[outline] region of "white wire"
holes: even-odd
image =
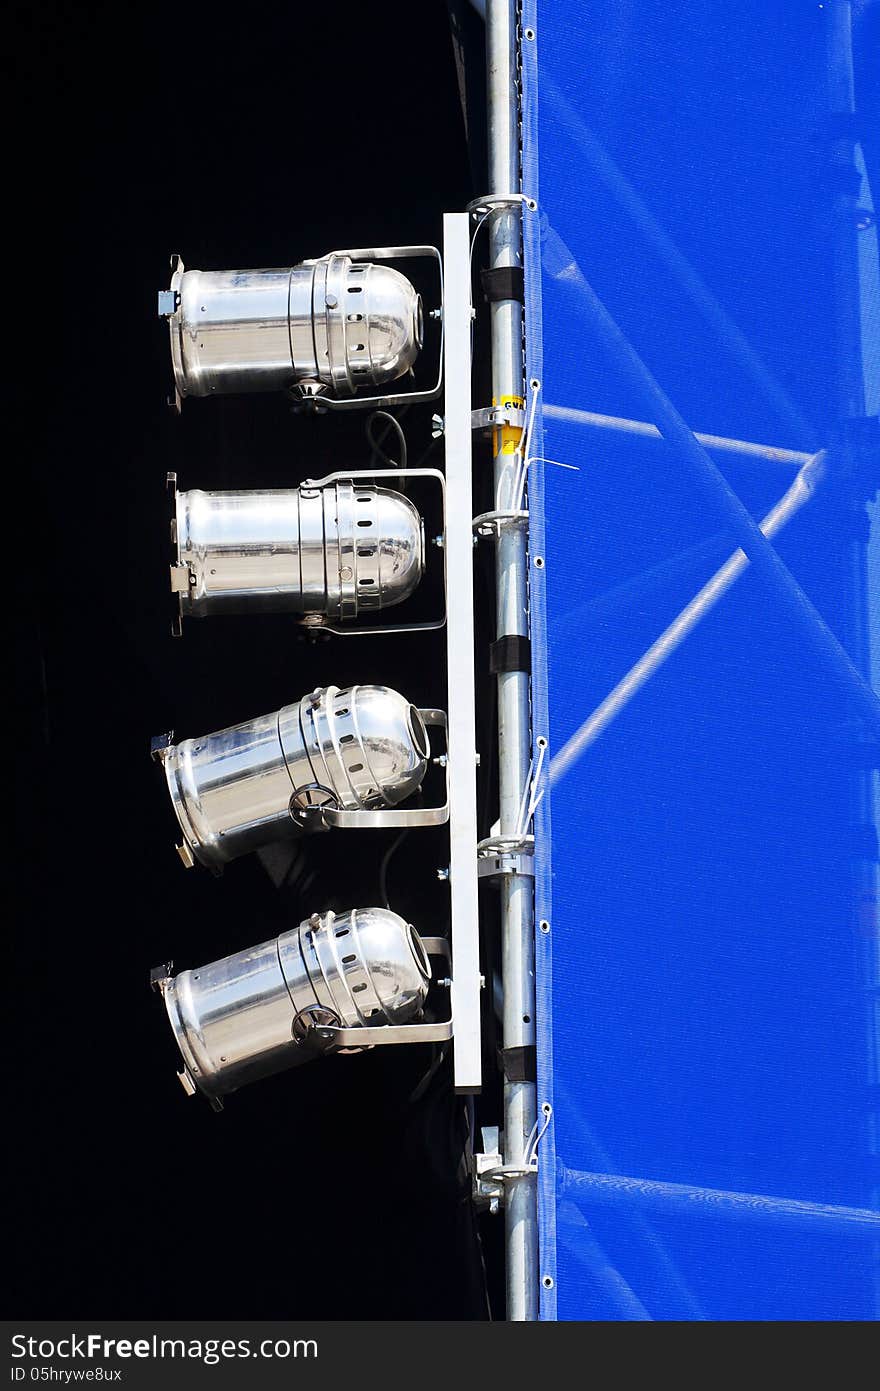
[[[541,744],[536,768],[533,759],[530,764],[521,800],[516,826],[516,835],[518,839],[524,835],[536,808],[543,796],[543,790],[536,799],[535,790],[539,781],[546,753],[547,744]]]
[[[532,1168],[532,1163],[531,1155],[535,1152],[533,1146],[537,1144],[537,1135],[539,1122],[537,1118],[524,1144],[522,1154],[522,1167],[527,1168]]]
[[[516,822],[515,825],[515,835],[518,840],[524,833],[523,818],[530,798],[534,763],[532,759],[530,763],[523,789]]]
[[[537,1170],[538,1164],[538,1149],[541,1141],[549,1126],[552,1115],[552,1108],[548,1105],[547,1109],[544,1113],[544,1124],[537,1134],[532,1148],[528,1156],[526,1167]],[[532,1133],[536,1132],[538,1123],[537,1119]]]

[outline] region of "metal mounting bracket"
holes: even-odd
[[[472,430],[488,432],[495,428],[506,426],[524,429],[526,424],[526,414],[525,409],[508,405],[496,405],[473,410],[471,414]]]
[[[440,319],[441,335],[439,349],[438,377],[431,388],[387,395],[359,396],[336,398],[295,385],[290,388],[289,395],[295,401],[305,404],[310,403],[318,412],[356,410],[370,407],[383,408],[394,405],[407,405],[436,399],[441,394],[443,387],[445,325],[444,302],[444,274],[443,259],[438,248],[427,245],[365,248],[352,248],[333,250],[327,256],[347,256],[353,261],[381,261],[428,258],[436,260],[439,274],[441,310]],[[307,261],[302,264],[314,264]]]
[[[499,853],[481,856],[478,861],[478,876],[482,879],[498,879],[517,876],[522,877],[534,877],[535,873],[533,857],[525,854]]]
[[[444,768],[446,791],[442,805],[428,808],[408,809],[404,807],[390,810],[351,810],[339,808],[328,803],[320,804],[310,799],[304,806],[294,806],[294,800],[299,796],[313,791],[317,785],[295,789],[291,801],[291,817],[300,824],[306,824],[304,818],[309,818],[308,824],[312,827],[319,825],[325,828],[364,829],[409,828],[442,825],[449,821],[450,807],[447,764]],[[421,708],[419,712],[426,725],[448,729],[447,712],[433,708]]]
[[[446,275],[444,440],[448,520],[445,548],[449,584],[447,594],[448,709],[449,713],[450,891],[451,936],[455,969],[451,989],[451,1011],[456,1023],[453,1063],[455,1090],[475,1093],[481,1086],[481,989],[477,860],[476,743],[473,540],[469,520],[472,515],[473,496],[471,257],[469,216],[465,213],[446,213],[443,218],[444,262]]]
[[[503,1181],[497,1177],[497,1172],[503,1165],[500,1131],[498,1126],[481,1127],[483,1151],[473,1155],[473,1198],[478,1208],[488,1208],[491,1214],[496,1214],[504,1200],[504,1188]]]
[[[524,526],[528,525],[529,515],[528,510],[518,509],[501,509],[487,512],[479,515],[473,519],[472,528],[477,538],[485,538],[500,535],[503,530],[508,527]]]
[[[524,206],[531,211],[537,210],[537,202],[523,193],[503,193],[499,194],[488,194],[475,199],[468,203],[466,210],[470,216],[476,220],[484,217],[493,212]]]
[[[519,876],[534,877],[534,835],[528,834],[520,837],[510,836],[499,836],[487,838],[477,845],[478,866],[478,874],[480,878],[492,879]]]
[[[328,1051],[335,1051],[339,1049],[364,1049],[369,1047],[408,1044],[446,1042],[453,1038],[453,1019],[450,1012],[450,1019],[433,1023],[390,1025],[375,1027],[345,1027],[329,1025],[317,1025],[308,1032],[310,1042]],[[441,956],[448,962],[452,959],[448,940],[440,937],[422,937],[421,942],[427,954]]]

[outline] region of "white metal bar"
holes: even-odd
[[[747,459],[800,468],[812,457],[811,453],[703,433],[694,431],[695,437],[706,449]],[[663,438],[656,426],[646,422],[602,414],[544,402],[542,409],[544,418],[562,420],[597,430],[624,434],[659,441]]]
[[[451,1003],[454,1026],[454,1085],[459,1092],[479,1091],[481,1080],[476,773],[473,548],[472,534],[471,317],[469,221],[467,213],[444,214],[444,254],[446,525],[448,700],[448,768],[452,972]]]
[[[630,702],[749,567],[749,559],[742,549],[737,549],[715,573],[569,739],[552,760],[550,768],[550,784],[555,786]],[[821,450],[804,465],[787,491],[761,522],[761,531],[769,538],[774,537],[811,498],[824,480],[826,456]]]

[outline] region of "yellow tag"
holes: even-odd
[[[495,456],[502,455],[514,455],[520,443],[523,431],[519,426],[503,425],[493,431],[493,452]],[[510,406],[521,410],[525,407],[523,399],[515,396],[503,396],[500,403],[502,407]],[[493,406],[499,405],[498,401],[493,398]]]

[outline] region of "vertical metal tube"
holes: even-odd
[[[866,408],[861,329],[861,293],[857,217],[858,189],[855,177],[854,82],[852,39],[852,8],[850,0],[830,0],[826,7],[826,52],[827,98],[830,121],[830,168],[833,192],[831,242],[835,331],[835,406],[839,422],[864,416]],[[866,1139],[871,1167],[876,1166],[880,1149],[880,1117],[877,1100],[880,1077],[880,1038],[875,1008],[880,987],[880,936],[877,911],[876,814],[873,770],[852,771],[848,808],[856,842],[852,848],[850,877],[853,923],[865,1003],[867,1096]],[[846,520],[851,527],[847,579],[845,643],[853,664],[870,681],[871,667],[867,549],[869,522],[863,499],[848,503]],[[880,1241],[874,1246],[873,1287],[875,1314],[880,1315]],[[874,1185],[868,1195],[872,1206],[880,1206],[880,1192]]]
[[[518,193],[520,179],[517,6],[514,0],[487,0],[486,15],[489,172],[490,194]],[[501,880],[502,971],[504,992],[502,1030],[504,1050],[534,1048],[534,913],[532,880],[515,874]],[[500,835],[514,835],[531,757],[529,677],[524,671],[498,674]],[[508,1178],[505,1187],[507,1317],[514,1321],[537,1319],[538,1299],[536,1183],[533,1175]],[[528,635],[528,557],[526,532],[520,525],[502,527],[496,545],[496,615],[498,636]],[[491,303],[492,369],[493,401],[523,401],[523,310],[518,299]],[[505,1165],[523,1166],[527,1141],[537,1117],[535,1081],[509,1081],[505,1068],[503,1143]],[[493,268],[522,266],[521,210],[517,207],[494,212],[488,221],[489,265]],[[513,489],[515,439],[508,429],[495,431],[495,492],[497,509],[516,507]]]

